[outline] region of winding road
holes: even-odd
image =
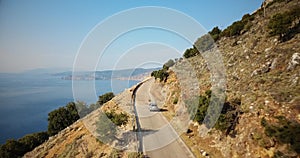
[[[139,149],[143,151],[145,155],[151,158],[190,158],[194,157],[194,156],[169,123],[162,114],[161,112],[149,112],[148,106],[150,102],[155,102],[161,108],[162,104],[165,99],[162,93],[161,87],[157,84],[155,82],[154,78],[151,78],[138,86],[135,90],[133,94],[134,98],[134,107],[136,115],[138,130],[138,137],[140,146]]]

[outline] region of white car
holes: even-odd
[[[149,104],[149,109],[151,112],[156,111],[160,111],[160,110],[157,105],[158,104],[152,103]]]

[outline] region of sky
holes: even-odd
[[[35,69],[61,69],[66,68],[70,69],[75,67],[79,70],[90,70],[94,69],[99,70],[132,68],[139,67],[149,67],[162,64],[170,58],[176,58],[182,56],[184,50],[192,46],[193,42],[202,34],[204,30],[208,31],[217,26],[222,29],[225,28],[235,21],[240,19],[244,14],[253,12],[261,6],[263,0],[211,0],[207,1],[197,0],[184,1],[174,0],[130,0],[126,1],[66,0],[0,0],[0,72],[22,72]],[[199,25],[195,26],[195,20]]]

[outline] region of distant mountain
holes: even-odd
[[[58,76],[65,80],[95,80],[106,80],[113,79],[128,80],[126,79],[135,80],[141,80],[146,76],[150,75],[152,71],[158,70],[160,68],[154,68],[146,69],[142,68],[139,68],[135,69],[131,69],[115,70],[95,71],[96,72],[88,71],[74,72],[70,71],[59,73],[52,74],[55,76]]]
[[[43,74],[52,74],[60,72],[66,72],[71,70],[71,68],[38,68],[36,69],[28,70],[21,73],[22,74],[30,74],[34,75]]]

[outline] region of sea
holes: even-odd
[[[4,144],[7,139],[18,139],[27,134],[43,131],[47,131],[47,121],[48,113],[60,107],[65,106],[68,102],[77,101],[82,101],[88,104],[95,103],[100,95],[109,92],[113,92],[117,94],[138,83],[138,81],[126,80],[101,80],[87,81],[89,80],[74,81],[73,87],[74,86],[76,90],[73,94],[72,87],[72,80],[63,80],[60,76],[56,76],[49,74],[28,74],[24,73],[20,74],[12,74],[0,73],[0,144]]]

